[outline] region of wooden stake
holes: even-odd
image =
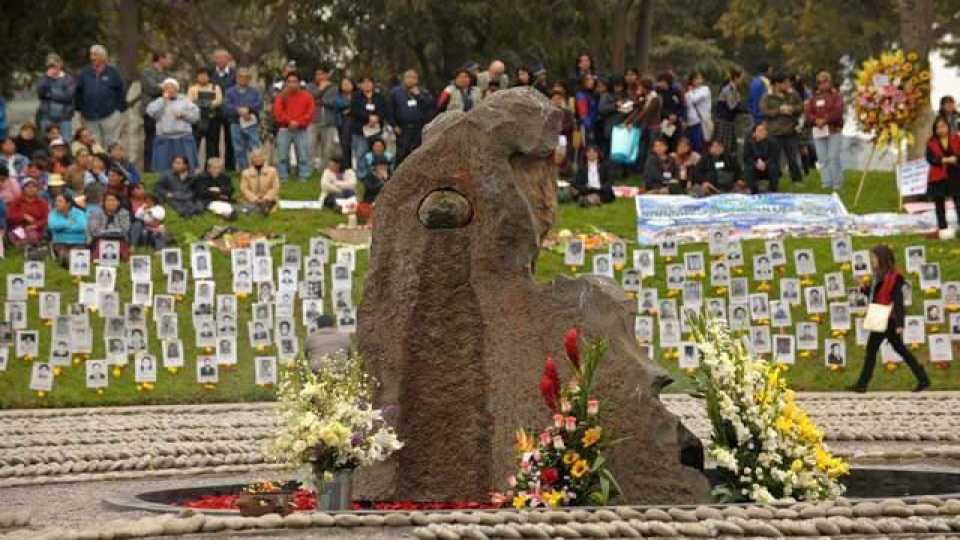
[[[875,156],[877,149],[876,145],[874,144],[870,154],[863,171],[853,205],[855,208],[858,204],[864,184],[865,179],[869,171],[869,168]]]

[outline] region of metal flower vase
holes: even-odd
[[[321,511],[345,511],[352,510],[353,469],[342,469],[334,472],[332,479],[327,480],[323,471],[315,467],[316,484],[318,488],[317,509]]]

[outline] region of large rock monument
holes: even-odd
[[[487,500],[490,491],[506,489],[505,479],[517,466],[512,445],[517,427],[542,428],[551,417],[537,389],[546,354],[562,359],[563,332],[576,324],[586,338],[606,337],[611,345],[598,376],[598,392],[605,429],[627,440],[607,453],[612,468],[629,502],[659,504],[706,501],[709,487],[702,473],[703,447],[659,401],[659,391],[670,381],[664,370],[642,357],[632,331],[636,305],[613,281],[592,277],[537,283],[532,272],[543,239],[553,223],[556,206],[555,171],[551,157],[558,140],[561,112],[533,89],[514,89],[493,94],[467,113],[444,113],[426,128],[423,145],[405,160],[377,200],[370,265],[359,315],[358,348],[381,383],[377,398],[381,405],[398,405],[397,426],[405,447],[391,462],[360,474],[356,488],[360,496],[383,500]],[[561,379],[570,376],[570,366],[559,361]]]

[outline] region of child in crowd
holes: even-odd
[[[143,199],[143,204],[137,210],[135,216],[136,220],[131,233],[131,240],[134,245],[149,246],[156,250],[163,249],[169,242],[164,223],[165,217],[165,209],[158,202],[156,197],[152,194],[146,193]]]
[[[651,154],[647,159],[644,169],[644,183],[647,194],[678,194],[682,191],[678,179],[676,163],[668,153],[669,143],[667,139],[661,137],[654,141]]]

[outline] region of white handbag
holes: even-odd
[[[893,307],[892,303],[888,305],[874,303],[870,303],[863,324],[863,329],[873,332],[886,332]]]

